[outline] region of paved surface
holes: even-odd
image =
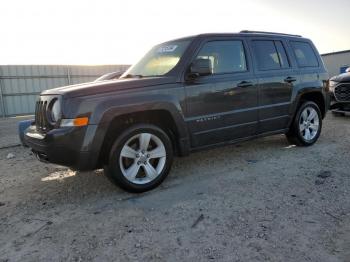
[[[171,173],[162,186],[153,191],[139,195],[126,193],[112,185],[104,176],[101,170],[93,172],[74,172],[62,167],[38,163],[28,149],[17,147],[0,149],[0,261],[250,261],[313,261],[317,262],[350,261],[350,117],[336,118],[328,114],[319,142],[312,147],[304,148],[289,146],[284,137],[280,135],[193,154],[187,158],[176,159]],[[7,160],[8,153],[13,153],[15,157]]]

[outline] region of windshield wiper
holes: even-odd
[[[135,75],[131,74],[128,74],[122,78],[132,78],[136,77],[141,78],[143,77],[143,75],[137,74]]]

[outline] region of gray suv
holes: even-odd
[[[68,166],[80,170],[91,170],[103,167],[107,176],[115,183],[126,190],[134,192],[143,192],[158,186],[165,178],[169,172],[174,156],[185,156],[195,151],[275,134],[285,134],[291,143],[301,146],[310,146],[316,142],[321,132],[322,122],[329,106],[328,85],[328,75],[319,54],[311,41],[300,36],[267,32],[243,31],[239,33],[226,34],[218,33],[197,35],[169,41],[155,46],[137,63],[130,68],[118,79],[56,88],[42,92],[36,104],[35,120],[24,132],[24,141],[41,160]]]

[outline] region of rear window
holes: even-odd
[[[298,65],[301,67],[318,67],[319,65],[317,57],[313,49],[309,43],[292,41],[291,44],[292,47],[297,60]]]
[[[269,70],[273,70],[286,68],[290,67],[288,59],[285,50],[281,41],[265,40],[255,40],[252,44],[254,55],[257,63],[258,69],[262,71]]]

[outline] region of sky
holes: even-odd
[[[89,65],[108,64],[131,64],[137,62],[147,50],[156,44],[176,38],[203,33],[222,32],[238,32],[242,30],[257,30],[299,34],[313,40],[320,53],[324,53],[350,49],[350,37],[347,18],[350,7],[350,0],[295,0],[291,1],[275,0],[218,0],[212,1],[204,0],[200,1],[190,0],[97,0],[0,0],[0,64],[85,64]]]

